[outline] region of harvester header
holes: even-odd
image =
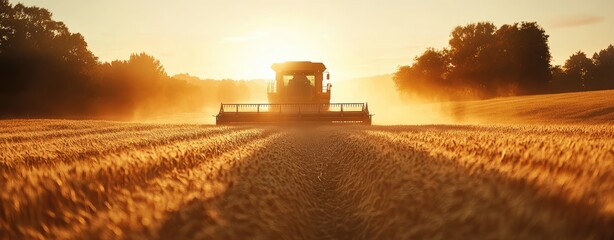
[[[358,123],[370,125],[372,116],[369,112],[367,103],[330,103],[331,89],[330,76],[323,63],[303,61],[291,61],[293,62],[275,63],[270,67],[276,72],[275,80],[269,82],[267,89],[269,103],[253,104],[221,104],[219,113],[216,117],[216,124],[253,123],[313,122],[322,123]]]

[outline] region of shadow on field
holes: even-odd
[[[329,236],[347,236],[356,230],[356,224],[349,224],[351,216],[346,214],[346,209],[339,209],[335,191],[337,187],[333,179],[337,168],[333,165],[327,167],[325,158],[316,157],[331,154],[327,149],[319,148],[327,142],[321,140],[322,135],[318,127],[308,127],[303,129],[285,129],[287,135],[274,142],[262,147],[257,156],[243,156],[241,167],[229,169],[225,172],[232,180],[225,192],[211,199],[196,199],[182,206],[179,210],[168,214],[158,233],[161,239],[175,238],[186,239],[300,239],[325,239]],[[325,152],[318,154],[318,150]]]
[[[6,219],[12,219],[8,223],[7,228],[11,229],[9,236],[13,238],[27,238],[22,229],[34,229],[34,231],[28,230],[28,232],[41,232],[49,234],[45,228],[52,227],[64,228],[74,224],[79,213],[86,212],[88,217],[92,217],[100,209],[104,209],[107,203],[122,193],[119,189],[133,190],[138,187],[145,187],[150,180],[160,177],[172,171],[178,171],[192,168],[208,160],[200,158],[191,158],[181,162],[168,160],[153,164],[143,164],[133,165],[127,170],[123,168],[105,168],[90,174],[80,173],[76,170],[61,173],[66,175],[62,181],[46,176],[40,181],[50,181],[33,194],[24,192],[22,197],[26,198],[16,210],[12,205],[0,206],[0,216]],[[105,150],[88,150],[68,156],[61,153],[59,157],[49,160],[44,160],[52,163],[64,161],[79,164],[87,164],[96,156],[112,153],[119,154],[130,150],[156,147],[161,148],[178,143],[196,140],[208,137],[214,137],[225,133],[221,131],[208,134],[197,134],[187,137],[173,137],[154,142],[135,142]],[[0,181],[4,178],[10,178],[14,165],[4,169],[0,169]],[[44,166],[45,162],[40,163],[25,165],[29,167]],[[74,192],[78,192],[78,196],[74,196]],[[53,238],[58,236],[47,236]],[[0,233],[0,238],[4,235]],[[243,129],[234,129],[238,131]]]
[[[284,237],[279,231],[269,224],[276,219],[268,219],[257,206],[263,203],[277,204],[267,198],[266,192],[257,192],[257,188],[249,178],[256,176],[263,171],[259,161],[263,160],[263,153],[274,146],[270,141],[252,155],[239,156],[234,161],[238,163],[217,172],[213,179],[205,180],[203,176],[203,181],[217,181],[227,185],[226,191],[212,198],[205,199],[196,197],[182,206],[178,210],[168,213],[157,234],[158,239],[243,239],[255,236],[263,236],[269,239],[279,239]]]
[[[525,238],[585,239],[589,238],[610,239],[614,236],[614,218],[601,213],[599,203],[592,204],[588,199],[577,201],[568,201],[564,193],[547,195],[535,185],[523,179],[512,179],[497,172],[483,169],[477,172],[467,168],[452,159],[433,155],[426,151],[372,137],[367,141],[360,137],[353,137],[346,145],[368,150],[357,154],[346,152],[356,157],[342,158],[345,163],[343,182],[346,182],[341,198],[350,201],[355,213],[363,218],[362,225],[357,229],[365,229],[358,239],[423,239],[436,238],[440,239],[479,238]],[[417,127],[411,130],[421,130]]]
[[[562,195],[545,195],[538,187],[528,181],[509,178],[495,171],[486,170],[475,172],[448,158],[434,157],[428,152],[382,140],[375,137],[365,141],[364,127],[356,130],[339,130],[334,133],[318,134],[307,140],[316,145],[320,142],[326,142],[332,146],[323,150],[324,160],[334,162],[326,167],[323,177],[332,181],[322,181],[315,185],[298,185],[292,182],[277,181],[278,175],[266,175],[275,173],[306,181],[310,181],[301,171],[312,172],[315,165],[310,163],[302,164],[309,169],[290,168],[298,163],[289,162],[315,156],[310,154],[299,146],[295,153],[303,156],[296,158],[289,158],[282,154],[277,163],[265,157],[242,156],[238,161],[245,161],[240,166],[228,169],[223,173],[230,179],[227,190],[223,194],[211,199],[195,199],[182,206],[179,210],[168,214],[158,233],[159,239],[238,239],[253,238],[278,239],[317,238],[319,228],[333,229],[326,236],[339,239],[446,239],[473,238],[524,239],[528,238],[581,239],[591,238],[610,239],[614,236],[614,218],[600,213],[598,204],[591,204],[587,201],[569,201]],[[294,189],[290,192],[278,192],[281,188],[273,185],[268,189],[253,178],[270,179],[272,183],[290,186],[307,186],[303,189]],[[296,196],[305,192],[325,199],[304,198]],[[337,212],[315,216],[319,211],[314,209],[333,210]],[[268,151],[274,147],[270,144],[261,149]],[[311,210],[302,209],[295,206],[309,206]],[[304,218],[319,219],[314,222]],[[280,168],[273,171],[267,168]],[[323,203],[330,205],[322,207]]]

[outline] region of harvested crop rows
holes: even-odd
[[[314,126],[292,127],[258,126],[231,126],[225,127],[190,124],[147,124],[94,121],[35,120],[9,120],[0,123],[0,239],[39,238],[75,238],[244,239],[446,239],[450,238],[527,239],[613,239],[614,232],[614,129],[611,125],[485,126],[443,125],[390,127],[380,126]]]

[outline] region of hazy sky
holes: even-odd
[[[13,0],[12,3],[20,2],[49,9],[54,15],[54,19],[65,22],[71,31],[83,34],[91,50],[103,61],[128,58],[131,53],[145,52],[159,59],[169,74],[188,73],[204,78],[233,78],[237,79],[272,78],[274,73],[270,68],[271,62],[291,60],[324,61],[335,80],[395,72],[398,66],[410,64],[415,56],[420,54],[428,47],[442,48],[446,46],[451,30],[456,26],[479,21],[491,21],[496,25],[524,21],[536,21],[546,30],[555,64],[560,64],[575,51],[582,50],[590,55],[614,42],[614,0],[509,0],[505,1],[483,0],[434,0],[430,1],[400,0],[315,0],[309,1],[275,0],[242,1],[232,0],[209,1],[203,0],[117,0],[95,1],[71,0]]]

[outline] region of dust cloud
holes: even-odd
[[[368,104],[370,113],[374,114],[373,119],[373,124],[378,125],[401,125],[424,124],[448,124],[454,122],[454,118],[449,117],[444,105],[437,103],[431,103],[417,99],[410,99],[402,98],[398,93],[392,80],[392,74],[347,80],[333,81],[333,85],[331,97],[331,102],[367,102]]]
[[[401,98],[389,74],[370,77],[344,80],[332,80],[331,102],[335,103],[362,102],[368,103],[370,113],[373,114],[373,125],[403,125],[426,124],[447,124],[454,123],[454,117],[450,117],[449,105],[423,101],[419,99],[409,99]],[[229,92],[218,90],[210,93],[203,90],[203,94],[208,95],[212,99],[203,99],[201,111],[197,112],[176,114],[161,115],[157,117],[139,121],[159,123],[188,123],[215,124],[215,115],[219,113],[220,103],[268,103],[265,80],[243,81],[246,88],[238,92]],[[208,87],[204,89],[216,89],[213,87]]]
[[[333,82],[332,102],[368,102],[370,112],[374,114],[373,125],[412,125],[435,124],[540,124],[614,124],[614,98],[612,98],[613,90],[520,96],[500,97],[482,100],[450,101],[429,101],[418,98],[409,99],[400,95],[396,89],[391,75],[381,75],[379,76]]]

